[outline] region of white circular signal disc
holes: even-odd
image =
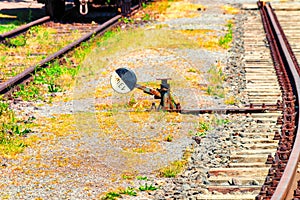
[[[115,70],[111,76],[110,81],[112,87],[116,92],[124,94],[129,92],[132,91],[135,87],[137,80],[135,73],[131,70],[124,68],[117,68],[119,69]]]

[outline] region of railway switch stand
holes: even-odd
[[[157,80],[161,80],[160,88],[155,89],[137,84],[136,83],[137,79],[135,73],[129,69],[123,68],[118,68],[112,75],[110,79],[111,85],[112,87],[116,92],[125,94],[131,91],[135,88],[141,89],[144,93],[155,96],[154,97],[154,99],[160,99],[160,103],[157,109],[154,103],[152,104],[151,109],[153,109],[174,112],[180,112],[181,108],[180,103],[176,103],[174,99],[171,95],[170,89],[170,85],[167,81],[171,79],[169,78],[165,78],[159,79]]]
[[[160,99],[160,103],[157,109],[157,110],[161,110],[173,112],[180,112],[181,108],[180,103],[176,103],[174,99],[171,95],[170,89],[170,85],[167,81],[171,79],[169,78],[161,78],[163,79],[158,79],[156,80],[161,80],[160,88],[155,89],[157,90],[148,87],[142,86],[137,84],[136,88],[145,91],[143,92],[154,96],[154,99]],[[151,109],[157,108],[156,107],[153,103]]]

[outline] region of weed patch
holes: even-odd
[[[8,103],[2,100],[0,100],[0,155],[7,156],[14,155],[18,153],[22,152],[27,145],[25,141],[23,136],[27,135],[31,131],[30,127],[32,122],[31,118],[26,121],[17,119],[14,113],[9,107]]]
[[[181,160],[177,160],[173,162],[172,162],[167,166],[160,169],[158,173],[158,176],[162,177],[171,178],[175,177],[179,174],[182,173],[186,166],[188,158],[192,155],[191,154],[192,150],[190,149],[186,149],[184,153],[183,158]]]
[[[234,96],[227,96],[226,98],[225,96],[225,100],[224,103],[228,105],[234,105],[238,103],[238,99]]]
[[[167,135],[164,139],[164,141],[171,142],[172,142],[173,138],[173,136],[169,134],[170,135]]]
[[[136,179],[139,180],[148,180],[148,177],[144,176],[137,176]]]
[[[134,177],[134,175],[130,174],[126,173],[128,174],[122,174],[122,179],[128,180],[132,180]]]
[[[116,192],[110,192],[108,193],[103,197],[100,199],[105,200],[115,200],[117,198],[121,197],[121,194],[120,194]]]
[[[206,92],[210,95],[219,96],[217,97],[224,98],[225,96],[225,94],[226,92],[222,85],[224,80],[225,80],[225,76],[222,71],[222,68],[219,62],[218,64],[214,65],[208,70],[208,74],[209,76],[208,78],[209,84],[207,87]]]
[[[128,187],[125,189],[124,189],[117,191],[109,192],[104,196],[100,199],[105,200],[114,200],[118,198],[122,198],[123,196],[121,195],[136,196],[137,196],[137,191],[153,191],[159,189],[159,188],[152,185],[153,184],[149,185],[147,183],[144,185],[140,185],[138,189],[132,187]]]
[[[137,193],[134,188],[130,187],[126,188],[126,189],[121,191],[120,194],[123,194],[131,196],[137,196]]]
[[[218,118],[214,115],[210,115],[210,116],[208,119],[200,118],[199,122],[197,122],[195,126],[196,132],[194,132],[190,130],[189,133],[190,135],[202,137],[206,137],[209,131],[213,129],[213,127],[219,126],[223,126],[224,124],[228,124],[230,121],[228,119]]]
[[[76,74],[79,69],[79,66],[74,66],[73,62],[72,62],[67,58],[62,58],[62,60],[53,62],[46,68],[41,69],[39,72],[35,73],[34,77],[32,82],[25,86],[21,84],[16,92],[14,92],[14,97],[18,98],[22,98],[22,99],[27,101],[42,100],[47,100],[46,97],[48,97],[51,101],[51,96],[46,96],[47,93],[52,93],[61,92],[71,87],[74,82],[74,78]],[[60,63],[63,62],[63,64]]]
[[[139,187],[139,190],[142,191],[153,191],[158,189],[158,188],[152,185],[153,184],[149,185],[146,183],[146,184]]]
[[[211,130],[211,125],[210,123],[203,120],[201,120],[197,123],[196,127],[196,131],[197,131],[195,135],[201,137],[205,137],[207,132],[207,131]]]
[[[134,20],[130,18],[124,17],[119,20],[126,24],[134,23]]]
[[[1,24],[0,27],[0,34],[2,34],[6,32],[8,32],[12,30],[17,28],[20,24],[20,22],[16,21],[6,24]]]
[[[181,160],[179,161],[175,161],[171,163],[170,164],[170,165],[160,170],[159,176],[169,178],[176,177],[176,175],[183,171],[184,168],[186,164],[186,161]]]
[[[231,22],[230,22],[226,25],[228,29],[228,32],[224,35],[226,36],[221,37],[219,40],[219,45],[226,49],[228,49],[232,41],[232,32],[233,34],[232,26],[233,26]]]
[[[24,35],[19,35],[21,36],[18,36],[14,38],[7,40],[8,45],[12,47],[16,47],[25,46],[26,44],[26,39]]]

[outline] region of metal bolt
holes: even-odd
[[[273,158],[271,154],[269,154],[267,159],[266,164],[272,164],[273,162]]]
[[[276,131],[274,135],[273,141],[274,140],[279,140],[281,137],[278,131]]]

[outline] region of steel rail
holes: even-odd
[[[119,19],[123,16],[119,15],[118,15],[104,23],[100,25],[95,29],[91,31],[79,39],[63,48],[57,52],[51,55],[44,59],[34,66],[28,68],[19,74],[5,82],[0,85],[0,94],[4,94],[8,92],[13,87],[21,83],[30,77],[32,73],[33,73],[54,59],[59,57],[72,49],[77,46],[81,43],[87,40],[96,34],[101,33],[99,32],[104,31],[112,25],[117,24]]]
[[[50,20],[50,16],[46,16],[44,17],[43,17],[37,20],[31,22],[27,24],[21,26],[15,29],[0,35],[0,42],[8,38],[11,38],[27,30],[31,27],[36,25],[44,23]]]
[[[281,102],[277,100],[277,104],[252,104],[246,105],[242,108],[223,108],[197,109],[184,109],[176,111],[182,114],[195,114],[214,113],[222,113],[226,114],[231,113],[260,113],[272,111],[281,111],[283,110],[283,106]]]
[[[293,110],[296,114],[292,121],[285,120],[286,126],[291,126],[288,139],[283,131],[280,139],[284,138],[278,144],[283,144],[287,147],[287,142],[291,142],[292,149],[287,148],[282,151],[282,148],[279,147],[272,162],[272,166],[277,167],[281,166],[283,167],[276,172],[280,177],[274,175],[274,169],[269,174],[273,173],[273,177],[270,175],[266,180],[265,185],[263,186],[260,194],[256,199],[270,198],[273,200],[282,200],[286,198],[292,186],[294,177],[296,173],[298,163],[300,154],[300,136],[298,127],[300,123],[299,118],[299,108],[298,101],[300,98],[300,90],[299,67],[288,43],[285,35],[270,4],[259,1],[258,4],[267,36],[269,42],[273,60],[275,65],[275,69],[279,68],[282,70],[279,74],[283,74],[286,76],[278,81],[282,84],[283,97],[291,100],[291,98],[296,98],[294,103],[290,104],[290,101],[286,101],[284,107],[286,109],[288,108]],[[292,97],[290,92],[293,92]]]
[[[270,107],[263,107],[243,108],[220,108],[202,109],[183,109],[179,111],[178,112],[182,114],[193,114],[195,115],[207,113],[221,113],[225,114],[232,113],[262,113],[270,111],[276,111],[281,110],[274,106]]]

